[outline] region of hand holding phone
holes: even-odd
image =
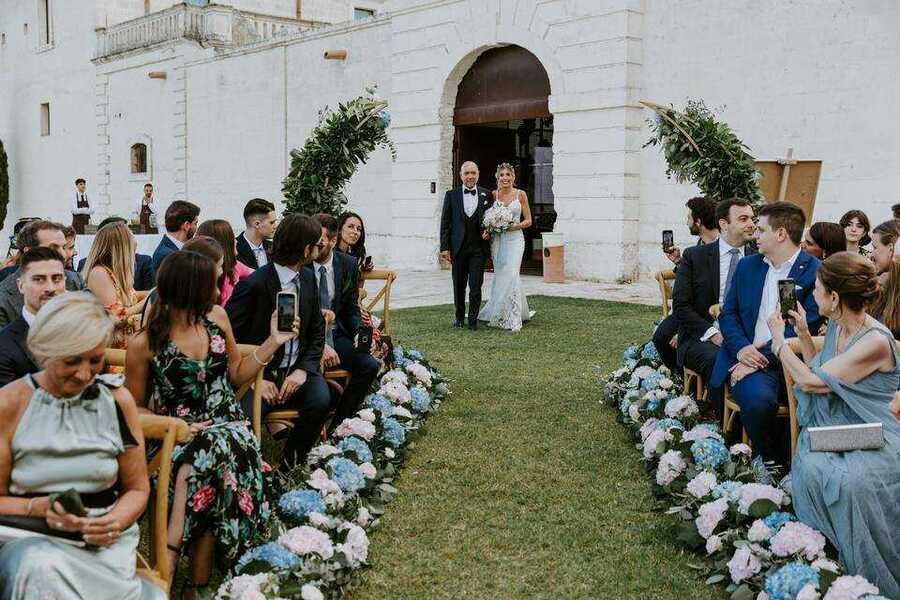
[[[277,294],[276,304],[277,322],[277,331],[285,333],[292,333],[294,328],[294,323],[297,318],[298,311],[297,308],[297,294],[292,291],[282,291]]]
[[[663,252],[667,254],[671,252],[675,245],[674,242],[674,234],[672,230],[662,230],[662,246]]]

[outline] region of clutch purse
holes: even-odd
[[[81,547],[86,545],[80,532],[71,532],[52,529],[48,526],[44,518],[34,517],[0,515],[0,544],[22,538],[36,536],[51,537],[65,543]]]
[[[870,450],[883,448],[884,443],[883,428],[882,423],[868,423],[861,424],[819,427],[812,427],[808,429],[811,452],[839,452],[857,450]]]

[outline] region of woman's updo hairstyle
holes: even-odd
[[[515,182],[517,174],[515,169],[511,163],[505,162],[501,162],[498,166],[495,173],[495,179],[499,182],[500,173],[504,170],[509,170],[512,174],[513,178],[513,182]]]
[[[863,311],[878,298],[880,289],[879,281],[873,263],[859,254],[844,251],[832,255],[822,262],[816,275],[828,291],[837,293],[843,306],[854,312]]]
[[[33,355],[40,361],[58,360],[79,356],[100,346],[109,344],[113,333],[114,325],[103,305],[90,292],[69,292],[52,298],[40,309],[28,333],[27,344]]]

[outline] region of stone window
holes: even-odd
[[[50,103],[42,103],[40,106],[40,118],[41,136],[50,136]]]
[[[369,18],[375,15],[375,10],[366,8],[354,7],[354,19],[358,20],[365,19]]]
[[[131,173],[135,174],[139,173],[142,174],[147,172],[147,146],[143,143],[136,143],[131,146],[130,153],[130,157]]]

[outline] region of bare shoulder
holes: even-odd
[[[98,265],[93,267],[87,275],[87,281],[98,283],[108,283],[112,281],[108,271],[105,267]]]
[[[147,329],[142,329],[131,337],[128,344],[128,351],[130,352],[133,350],[139,353],[144,353],[149,352],[150,343],[149,342],[149,334]]]
[[[227,313],[223,307],[215,305],[207,315],[207,318],[222,329],[227,331],[231,331],[231,325]]]
[[[522,204],[527,204],[527,200],[528,198],[527,194],[524,190],[518,189],[517,190],[517,195],[519,199]]]
[[[124,386],[122,386],[111,390],[114,399],[119,406],[126,415],[138,411],[132,393]]]
[[[0,435],[7,435],[11,437],[22,415],[27,407],[34,390],[30,384],[23,378],[10,383],[0,389]]]

